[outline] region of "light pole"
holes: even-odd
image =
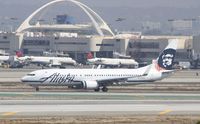
[[[10,17],[11,23],[11,33],[14,29],[15,32],[16,28],[16,23],[18,19],[17,17]]]

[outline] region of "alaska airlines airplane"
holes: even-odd
[[[46,69],[34,71],[30,73],[23,77],[22,77],[21,81],[26,83],[36,88],[36,92],[37,91],[39,90],[38,86],[62,86],[77,87],[85,89],[92,89],[95,91],[100,91],[100,88],[103,92],[107,92],[108,90],[107,86],[115,84],[120,82],[121,85],[125,85],[138,84],[138,82],[150,82],[163,79],[164,78],[168,76],[173,73],[172,67],[174,60],[175,55],[178,41],[175,39],[173,39],[155,61],[152,62],[152,64],[136,69]]]

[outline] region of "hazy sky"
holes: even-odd
[[[200,3],[200,1],[198,0],[78,0],[85,3],[86,3],[91,6],[109,6],[107,7],[114,6],[121,6],[138,7],[153,7],[157,6],[166,7],[198,7]],[[52,0],[0,0],[1,6],[2,4],[7,5],[30,5],[34,6],[41,5],[47,2]]]
[[[115,28],[127,30],[131,28],[134,28],[134,26],[137,26],[140,21],[167,21],[168,19],[177,18],[175,19],[195,18],[199,16],[200,16],[200,0],[79,0],[90,7],[96,12],[104,19]],[[17,23],[19,23],[27,17],[35,10],[39,7],[48,2],[52,0],[0,0],[0,22],[4,21],[5,17],[17,17],[19,22]],[[126,20],[120,23],[115,21],[118,17],[126,18]]]

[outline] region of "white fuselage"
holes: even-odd
[[[0,60],[1,62],[6,61],[8,61],[10,57],[8,56],[0,56]]]
[[[31,85],[70,85],[77,84],[77,82],[91,81],[100,82],[106,82],[108,83],[112,81],[116,81],[117,82],[122,81],[122,83],[127,84],[134,84],[134,82],[139,82],[143,81],[144,82],[149,81],[153,81],[157,80],[162,79],[162,72],[152,71],[147,74],[146,73],[147,69],[148,71],[149,66],[147,66],[142,68],[136,69],[50,69],[38,70],[31,73],[27,75],[22,78],[22,82],[26,82]]]
[[[25,61],[26,58],[14,56],[0,56],[0,62],[5,62],[14,61],[18,61],[22,62]]]
[[[138,66],[138,62],[137,62],[133,59],[125,59],[111,58],[91,58],[93,59],[88,59],[88,61],[94,64],[103,65],[133,65]]]
[[[41,56],[24,56],[29,60],[31,61],[29,62],[35,63],[39,63],[48,64],[57,65],[66,64],[75,65],[76,63],[76,61],[69,57],[47,57],[43,56],[45,57]]]

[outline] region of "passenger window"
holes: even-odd
[[[29,76],[35,76],[35,74],[26,74]]]

